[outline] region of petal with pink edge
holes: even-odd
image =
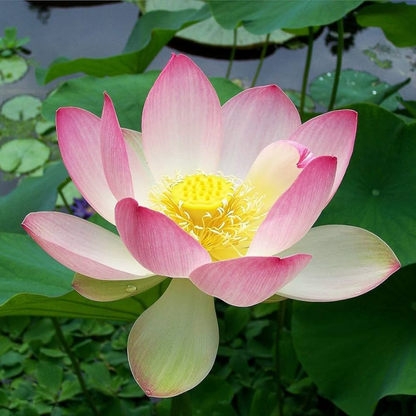
[[[57,111],[56,122],[58,141],[63,161],[71,178],[78,189],[94,210],[110,222],[114,224],[114,209],[117,201],[109,187],[104,173],[104,169],[101,154],[101,148],[100,135],[101,123],[100,119],[91,113],[82,109],[71,107],[61,108]]]
[[[281,288],[297,276],[306,266],[311,259],[310,255],[297,254],[297,255],[285,258],[271,257],[246,257],[222,261],[204,265],[196,269],[190,274],[190,278],[195,285],[206,294],[217,297],[230,304],[236,306],[245,307],[254,305],[264,301],[277,292],[276,288]]]
[[[145,267],[157,274],[172,277],[187,277],[191,271],[203,264],[211,262],[208,252],[192,237],[165,215],[141,206],[134,199],[126,198],[119,202],[116,207],[116,224],[121,237],[128,249],[136,260]]]
[[[372,233],[357,227],[338,225],[329,225],[312,228],[305,237],[289,249],[278,255],[290,255],[301,252],[312,254],[312,260],[304,270],[293,280],[278,291],[278,295],[299,300],[317,302],[325,302],[342,300],[358,296],[371,290],[383,282],[393,273],[400,268],[400,264],[396,256],[386,243]]]
[[[141,133],[133,130],[122,128],[123,136],[126,143],[126,147],[130,171],[132,179],[135,197],[142,205],[146,206],[150,205],[148,198],[149,190],[154,184],[154,179],[149,169],[143,152],[142,143],[142,137]]]
[[[219,100],[213,87],[207,78],[192,60],[183,55],[173,56],[156,81],[147,98],[144,106],[142,121],[143,148],[151,171],[157,182],[163,175],[174,176],[176,171],[180,170],[182,174],[194,174],[199,168],[208,173],[212,173],[217,170],[222,142],[221,133],[221,109]]]
[[[181,279],[174,279],[162,297],[139,317],[133,326],[129,336],[127,349],[129,363],[135,379],[147,395],[153,397],[170,397],[178,395],[193,388],[205,378],[213,366],[218,348],[219,336],[218,327],[213,298],[206,295],[194,286],[189,280]]]
[[[258,155],[266,146],[278,140],[285,140],[300,127],[301,123],[298,111],[292,102],[280,88],[275,85],[271,85],[247,89],[228,101],[222,108],[223,120],[223,145],[219,170],[228,175],[233,175],[239,178],[244,178]]]
[[[154,275],[139,264],[131,255],[118,236],[92,223],[74,216],[57,212],[40,212],[28,214],[21,225],[28,233],[49,255],[62,264],[75,272],[104,280],[129,280],[147,277]]]
[[[251,167],[246,179],[253,187],[254,191],[260,195],[264,195],[264,209],[268,211],[274,203],[294,182],[304,167],[312,160],[313,156],[308,149],[298,143],[283,140],[273,143],[264,148],[256,159]]]
[[[294,134],[290,136],[290,140],[297,142],[305,146],[316,156],[333,156],[337,158],[338,162],[337,171],[332,191],[329,198],[330,200],[338,188],[343,178],[351,157],[354,145],[357,126],[357,113],[352,110],[337,110],[316,117],[303,124]]]
[[[303,170],[293,184],[274,204],[256,233],[249,248],[247,255],[254,256],[259,255],[266,256],[276,254],[290,247],[302,238],[309,230],[315,222],[325,206],[332,188],[337,166],[336,157],[322,156],[312,160]]]
[[[137,295],[153,287],[162,282],[166,278],[163,276],[157,276],[157,275],[146,278],[134,280],[115,280],[111,281],[107,280],[101,280],[98,278],[91,278],[81,274],[77,273],[74,278],[72,285],[75,290],[84,297],[91,300],[101,302],[115,301]]]
[[[104,104],[102,113],[100,134],[101,142],[101,154],[105,175],[109,186],[114,196],[119,200],[128,197],[134,197],[132,179],[129,168],[129,162],[126,148],[126,144],[117,117],[112,101],[108,94],[104,93]]]

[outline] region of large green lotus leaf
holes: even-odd
[[[108,319],[131,321],[157,300],[161,292],[161,288],[157,286],[135,297],[113,302],[96,302],[90,301],[73,291],[71,285],[74,273],[54,260],[35,243],[30,237],[18,234],[0,233],[0,317],[11,315],[50,316]]]
[[[218,24],[212,16],[205,20],[179,31],[175,36],[181,38],[203,44],[222,47],[232,47],[234,40],[233,31],[225,29]],[[157,10],[182,10],[188,8],[198,7],[201,3],[195,0],[153,0],[146,3],[146,12]],[[243,27],[239,27],[237,31],[237,46],[242,47],[247,47],[262,44],[265,40],[265,35],[255,35],[249,32]],[[279,29],[272,32],[269,41],[270,43],[281,44],[294,37],[294,35]]]
[[[28,70],[28,66],[26,61],[23,57],[16,55],[6,58],[0,58],[0,85],[8,83],[12,83],[17,81],[25,75]]]
[[[82,58],[71,61],[53,63],[47,70],[38,71],[38,80],[46,84],[59,77],[81,72],[90,75],[98,77],[113,76],[123,74],[133,74],[143,72],[154,58],[165,45],[171,40],[178,30],[182,29],[192,24],[208,18],[210,14],[207,6],[203,6],[200,10],[190,9],[174,12],[163,10],[148,13],[140,18],[134,28],[123,54],[107,58],[92,59],[88,58]]]
[[[101,116],[103,99],[103,91],[107,91],[114,103],[121,126],[137,130],[141,130],[141,118],[143,106],[148,93],[159,73],[158,71],[150,71],[144,74],[130,75],[123,75],[105,78],[84,77],[67,81],[55,91],[43,102],[42,113],[47,120],[54,121],[56,111],[59,107],[72,106],[80,107],[90,111],[96,115]],[[219,95],[220,101],[223,103],[242,90],[230,81],[222,78],[213,78],[211,80]]]
[[[380,27],[383,31],[386,37],[395,45],[399,47],[408,47],[416,45],[416,5],[408,5],[404,3],[382,3],[370,5],[358,11],[356,18],[359,25],[366,27]]]
[[[0,169],[6,172],[25,173],[30,172],[44,165],[48,159],[50,154],[50,148],[40,141],[32,138],[25,139],[15,139],[4,144],[0,149]]]
[[[395,111],[399,105],[397,98],[401,96],[395,92],[410,82],[410,79],[402,82],[393,86],[381,81],[376,77],[364,71],[350,70],[345,70],[341,72],[335,105],[336,108],[349,106],[353,104],[364,102],[378,104],[391,111]],[[310,85],[310,93],[314,101],[324,107],[328,107],[332,91],[334,79],[334,72],[328,72],[317,77]]]
[[[208,0],[211,11],[213,15],[219,24],[226,29],[233,29],[242,23],[249,32],[259,35],[269,33],[275,30],[284,28],[292,29],[323,25],[335,22],[347,13],[362,4],[364,0],[335,0],[331,1],[325,0],[295,0],[287,1],[265,0],[257,1],[235,0],[220,1],[216,0]]]
[[[395,252],[403,265],[416,263],[416,171],[415,167],[416,153],[416,122],[407,124],[400,118],[380,107],[369,104],[360,104],[351,107],[358,112],[358,130],[353,155],[346,174],[335,196],[318,220],[318,224],[342,224],[359,226],[373,232],[387,242]]]
[[[57,196],[57,188],[68,176],[66,169],[62,163],[58,162],[46,168],[44,175],[40,177],[28,177],[23,180],[17,188],[7,195],[0,197],[0,232],[21,233],[25,233],[21,225],[24,218],[29,212],[50,210],[54,209]]]
[[[296,350],[299,358],[306,371],[317,385],[321,394],[330,399],[350,416],[371,416],[378,400],[387,395],[403,394],[416,395],[416,264],[402,269],[373,291],[357,298],[345,301],[329,303],[317,303],[295,302],[292,323],[292,332]]]

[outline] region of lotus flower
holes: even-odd
[[[171,397],[193,388],[208,374],[215,360],[219,339],[214,296],[234,306],[249,306],[275,299],[287,298],[317,302],[334,301],[354,297],[373,289],[399,268],[400,264],[391,249],[372,233],[356,227],[336,225],[311,228],[339,186],[349,163],[355,139],[357,114],[349,110],[333,111],[312,119],[302,125],[296,108],[279,87],[272,85],[247,89],[231,99],[222,108],[212,84],[188,57],[173,55],[150,91],[143,110],[142,133],[120,128],[112,100],[105,94],[102,119],[80,108],[60,108],[56,119],[59,144],[64,162],[73,181],[92,208],[111,223],[116,224],[119,236],[77,217],[57,212],[30,213],[22,226],[42,248],[58,261],[77,273],[73,285],[80,294],[97,301],[109,301],[135,295],[159,283],[167,277],[173,278],[163,296],[139,317],[133,326],[128,341],[128,358],[134,377],[148,396]]]

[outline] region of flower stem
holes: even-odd
[[[51,319],[55,329],[57,337],[60,343],[70,359],[76,375],[87,402],[95,416],[101,416],[95,405],[95,404],[90,395],[82,375],[79,363],[76,357],[71,350],[67,342],[66,341],[60,325],[58,319],[53,316]]]
[[[187,393],[183,393],[182,395],[176,396],[172,398],[170,413],[170,416],[192,416],[192,409],[189,394]]]
[[[258,77],[263,64],[264,59],[267,51],[267,49],[269,42],[270,36],[270,32],[268,35],[267,33],[266,39],[261,52],[260,59],[255,75],[252,82],[251,87],[254,87],[256,83]]]
[[[237,28],[234,29],[233,38],[233,44],[230,56],[229,64],[227,70],[226,74],[226,78],[229,79],[231,71],[235,56],[237,45]]]
[[[313,28],[309,26],[308,31],[308,47],[305,67],[303,77],[301,97],[300,104],[300,114],[301,118],[303,117],[304,113],[305,99],[306,95],[306,90],[307,86],[310,67],[313,49],[313,44],[314,40],[313,35]]]
[[[277,327],[276,348],[276,352],[275,356],[276,364],[277,393],[278,403],[278,409],[279,411],[278,416],[283,416],[283,402],[284,398],[283,389],[281,381],[280,362],[280,357],[279,344],[282,331],[284,324],[286,310],[286,306],[287,300],[280,302],[278,311],[277,312]]]
[[[342,63],[344,44],[344,23],[342,18],[337,22],[338,28],[338,38],[337,57],[337,61],[335,74],[331,97],[330,102],[328,107],[328,111],[333,110],[335,104],[337,93]]]
[[[67,184],[71,182],[72,179],[69,177],[66,179],[58,186],[57,191],[61,198],[65,206],[68,211],[68,213],[72,214],[73,212],[71,208],[64,195],[63,190]]]

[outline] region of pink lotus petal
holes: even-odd
[[[301,172],[304,167],[313,159],[313,155],[303,146],[295,142],[281,140],[270,144],[263,149],[256,159],[251,167],[246,179],[253,187],[253,191],[260,195],[264,195],[264,209],[269,210],[274,203],[294,182]]]
[[[222,142],[221,135],[221,108],[216,92],[207,78],[192,60],[183,55],[173,56],[156,81],[147,98],[144,106],[142,122],[143,148],[151,171],[157,181],[164,175],[174,176],[176,171],[180,170],[182,174],[192,174],[200,168],[208,174],[216,171],[219,160]]]
[[[148,197],[149,190],[154,184],[154,179],[148,167],[142,148],[142,138],[141,133],[133,130],[122,128],[123,136],[127,144],[126,147],[130,171],[133,183],[134,193],[136,199],[140,201],[143,206],[149,206],[150,204]]]
[[[280,88],[275,85],[251,88],[242,92],[228,101],[222,108],[224,126],[223,131],[224,142],[219,170],[228,175],[233,175],[244,179],[251,166],[260,152],[268,145],[278,140],[285,140],[300,127],[301,123],[297,109],[292,102]]]
[[[350,160],[354,145],[357,126],[357,113],[352,110],[338,110],[321,115],[310,120],[301,126],[289,139],[300,143],[305,146],[316,156],[335,156],[338,161],[338,167],[332,191],[329,198],[330,200],[341,183]]]
[[[361,228],[339,225],[330,225],[313,228],[297,243],[289,249],[284,251],[281,255],[292,255],[299,252],[312,254],[312,259],[308,266],[292,281],[278,291],[278,295],[299,300],[317,302],[325,302],[342,300],[358,296],[373,289],[384,281],[393,273],[400,268],[400,263],[395,255],[388,245],[375,235]]]
[[[129,280],[147,277],[155,274],[142,267],[131,255],[118,236],[92,223],[74,216],[57,212],[39,212],[27,215],[22,224],[23,227],[34,240],[53,258],[75,272],[97,279],[108,280]]]
[[[94,210],[110,222],[114,224],[114,211],[116,200],[109,187],[105,175],[101,155],[100,132],[101,124],[100,119],[91,113],[82,109],[71,107],[61,108],[57,111],[56,121],[58,140],[62,158],[70,176],[81,193]]]
[[[111,98],[104,92],[104,103],[102,115],[100,136],[101,140],[101,154],[105,175],[110,188],[117,200],[127,197],[134,197],[132,179],[129,168],[129,164],[125,142],[123,136]]]
[[[299,254],[294,256],[288,257],[282,259],[277,257],[245,257],[206,264],[196,269],[190,274],[190,278],[195,285],[201,290],[209,295],[217,297],[234,306],[251,306],[264,301],[276,293],[281,288],[298,275],[305,267],[311,259],[311,255],[305,255]]]
[[[165,215],[141,206],[134,199],[126,198],[119,202],[116,207],[116,224],[121,237],[128,249],[138,262],[156,274],[172,277],[188,277],[190,272],[201,265],[211,261],[209,254],[199,243]]]
[[[206,295],[195,287],[188,279],[173,279],[166,291],[158,301],[148,309],[137,319],[130,332],[127,349],[129,363],[135,379],[147,395],[151,397],[170,397],[178,395],[193,388],[205,378],[214,364],[219,342],[219,333],[213,298]]]
[[[294,183],[275,203],[256,233],[248,251],[248,255],[262,255],[266,256],[277,254],[293,245],[307,233],[319,216],[326,204],[333,185],[337,164],[336,158],[328,156],[322,156],[314,159],[305,167]]]

